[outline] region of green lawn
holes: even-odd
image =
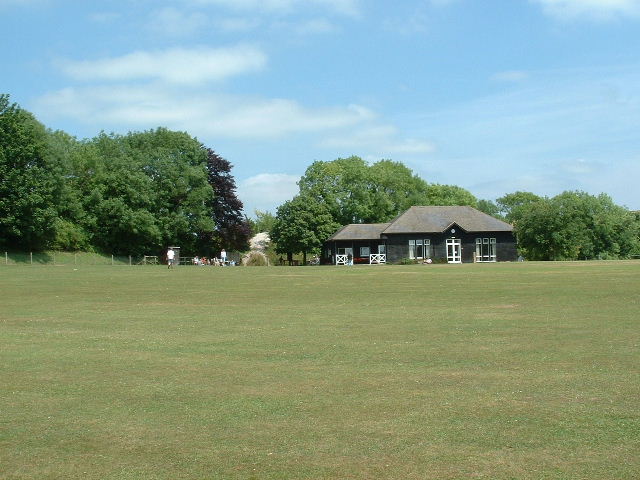
[[[640,468],[640,262],[623,262],[478,264],[474,265],[249,268],[108,266],[0,266],[0,478],[5,479],[501,479],[638,479]]]

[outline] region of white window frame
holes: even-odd
[[[369,257],[371,250],[369,246],[361,246],[360,249],[360,254],[359,256],[364,258],[365,257]]]
[[[497,262],[497,243],[496,238],[476,238],[476,262],[481,263],[486,263]]]
[[[431,246],[430,239],[416,239],[408,241],[409,245],[409,259],[425,259],[431,257]]]

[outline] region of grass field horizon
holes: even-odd
[[[125,266],[0,266],[1,305],[0,326],[0,478],[7,479],[452,479],[465,478],[516,479],[635,478],[640,470],[640,332],[639,327],[640,261],[589,262],[330,267],[266,267],[244,268]]]

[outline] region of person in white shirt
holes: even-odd
[[[167,252],[167,258],[168,268],[171,269],[174,263],[175,253],[173,249],[171,248],[169,248]]]

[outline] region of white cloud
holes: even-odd
[[[332,33],[336,31],[336,27],[326,19],[317,18],[295,25],[294,31],[300,35],[319,34]]]
[[[529,74],[526,72],[518,70],[512,70],[510,71],[498,72],[491,77],[492,80],[500,82],[506,82],[513,83],[523,81],[529,78]]]
[[[587,175],[602,171],[606,169],[606,165],[599,162],[589,161],[581,158],[573,160],[564,162],[559,165],[563,170],[570,174],[575,175]]]
[[[432,153],[435,149],[434,145],[430,142],[424,140],[414,139],[398,139],[398,131],[394,126],[388,125],[372,125],[361,128],[330,137],[321,142],[321,146],[327,148],[357,151],[366,150],[378,156],[382,155],[407,154],[421,154]]]
[[[160,51],[138,51],[118,57],[83,61],[64,60],[58,61],[58,67],[67,75],[77,80],[88,81],[124,81],[144,79],[159,80],[174,84],[199,84],[210,81],[219,81],[235,75],[261,70],[267,62],[267,56],[257,48],[245,45],[223,48],[197,48],[187,49],[177,48]]]
[[[210,23],[208,18],[205,14],[198,12],[188,13],[172,7],[167,7],[152,12],[150,16],[149,27],[152,31],[165,35],[175,37],[181,37],[190,35],[198,31]]]
[[[585,18],[599,20],[607,20],[622,16],[635,16],[640,15],[640,0],[529,0],[533,2],[541,5],[545,13],[561,20],[569,20],[579,18]]]
[[[307,108],[297,102],[286,99],[268,99],[218,94],[182,92],[157,85],[139,86],[109,86],[76,88],[72,87],[51,93],[40,98],[35,105],[38,115],[47,118],[69,117],[87,124],[94,124],[105,129],[115,127],[118,132],[124,129],[142,129],[160,126],[187,131],[199,137],[210,135],[238,138],[275,138],[290,134],[321,131],[351,127],[370,120],[374,115],[369,109],[355,105],[314,109]]]
[[[257,17],[252,18],[238,17],[231,17],[227,18],[217,18],[213,20],[215,27],[227,33],[244,33],[255,29],[261,26],[263,22]]]
[[[89,20],[96,23],[109,24],[114,22],[121,18],[122,15],[120,13],[112,12],[96,12],[89,15]]]
[[[298,194],[299,190],[297,183],[301,177],[287,174],[277,174],[263,173],[251,177],[239,183],[238,188],[238,197],[242,199],[245,209],[245,213],[252,216],[256,209],[273,213],[277,207],[286,201],[291,199]]]

